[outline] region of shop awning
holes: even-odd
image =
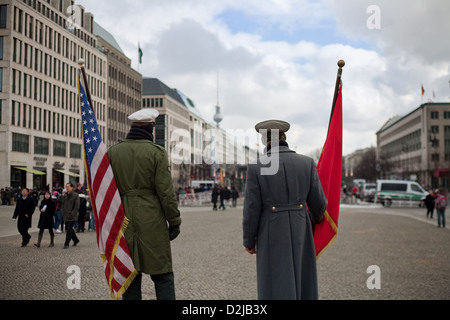
[[[63,174],[76,178],[79,178],[80,176],[79,174],[75,173],[74,173],[70,171],[59,169],[55,169],[55,171],[56,171]]]
[[[16,169],[28,172],[28,173],[32,173],[32,174],[40,176],[47,175],[47,173],[33,169],[24,167],[15,167],[15,169]]]
[[[436,178],[440,178],[449,177],[450,175],[450,169],[448,168],[439,168],[435,170],[434,175]]]

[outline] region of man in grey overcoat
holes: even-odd
[[[266,153],[259,159],[257,164],[248,165],[248,175],[244,201],[243,224],[243,238],[244,246],[249,253],[257,255],[257,269],[258,299],[263,300],[318,300],[316,257],[313,236],[313,225],[322,222],[327,205],[327,201],[320,182],[314,161],[289,149],[286,139],[286,132],[291,128],[288,123],[281,121],[267,121],[257,125],[256,130],[263,135],[263,143],[267,146]],[[273,166],[277,165],[276,170],[267,170],[269,166]]]

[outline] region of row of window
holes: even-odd
[[[13,94],[20,95],[26,98],[34,99],[35,101],[42,102],[45,104],[54,106],[71,112],[75,112],[79,113],[79,100],[78,93],[75,92],[27,74],[15,69],[12,69],[12,74],[11,91]],[[96,112],[96,118],[100,121],[106,121],[105,105],[94,100],[93,102],[94,106],[93,107]],[[0,88],[2,87],[1,80],[0,82]],[[2,73],[0,70],[0,80]]]
[[[115,106],[117,103],[132,108],[140,108],[140,97],[138,98],[137,99],[111,86],[109,86],[108,98],[110,99],[111,106]]]
[[[440,112],[438,111],[431,111],[431,115],[430,113],[431,119],[439,119],[440,115]],[[444,111],[443,114],[444,119],[450,119],[450,112],[448,111]]]
[[[103,74],[103,65],[100,59],[97,62],[97,58],[82,47],[78,47],[74,42],[60,33],[48,26],[45,26],[43,22],[38,19],[36,15],[31,16],[18,7],[14,6],[14,10],[13,29],[27,37],[50,49],[63,55],[74,62],[78,62],[75,52],[79,53],[78,57],[85,58],[86,62],[86,68],[96,73]],[[66,29],[68,20],[66,14],[62,12],[63,6],[61,0],[59,5],[61,14],[37,0],[22,1],[55,23],[61,28]],[[96,39],[82,30],[75,28],[73,34],[88,44],[93,48],[97,47]],[[81,24],[84,25],[84,11],[81,15]],[[93,24],[93,17],[91,21],[91,27]]]
[[[421,140],[421,130],[417,130],[417,131],[405,136],[398,140],[384,146],[381,149],[382,152],[388,155],[399,155],[403,153],[414,152],[412,151],[420,150],[422,145]]]
[[[17,133],[12,133],[12,152],[31,153],[30,146],[31,136]],[[51,147],[50,144],[52,140],[40,137],[34,137],[34,154],[41,155],[45,155],[49,156]],[[52,145],[53,152],[53,156],[67,158],[67,142],[63,141],[53,140],[53,147]],[[75,159],[81,159],[82,155],[82,145],[79,144],[69,143],[69,157]]]
[[[159,108],[157,107],[163,108],[164,106],[164,102],[163,98],[144,98],[143,101],[143,107],[146,108]]]
[[[126,89],[130,88],[138,95],[140,95],[142,91],[142,86],[141,82],[129,76],[128,75],[112,65],[109,65],[109,78],[116,81],[121,84],[125,86]]]
[[[420,150],[422,146],[421,137],[421,130],[417,130],[417,131],[405,136],[398,140],[386,145],[381,148],[382,153],[391,156],[398,155],[415,151]],[[450,126],[444,126],[444,144],[446,153],[450,153]],[[440,139],[432,139],[430,142],[432,148],[440,148]],[[433,134],[439,134],[439,126],[431,126],[430,132]],[[439,153],[433,157],[435,158],[439,158]]]
[[[81,125],[81,115],[78,117],[73,117],[44,109],[39,107],[35,107],[15,101],[11,101],[11,125],[48,133],[74,138],[80,139],[82,138]],[[99,126],[100,133],[104,136],[105,134],[105,127],[100,125]]]
[[[17,38],[13,37],[12,60],[16,63],[24,66],[42,74],[46,78],[50,77],[65,84],[69,85],[75,89],[77,88],[77,71],[78,69],[59,59],[36,48],[29,44],[24,42]],[[102,99],[106,99],[106,85],[103,81],[90,77],[88,79],[91,90],[91,95]]]

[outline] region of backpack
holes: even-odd
[[[441,195],[440,194],[436,200],[436,205],[437,209],[442,210],[444,210],[445,209],[447,205],[447,201],[445,197],[446,196]]]

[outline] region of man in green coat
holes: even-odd
[[[130,116],[132,126],[126,140],[110,148],[108,154],[121,197],[126,216],[129,221],[125,234],[125,238],[135,267],[139,273],[123,296],[123,300],[142,300],[141,289],[142,273],[149,274],[155,285],[156,296],[158,300],[175,300],[174,276],[172,268],[172,258],[170,242],[176,238],[180,232],[181,220],[171,175],[167,153],[165,149],[153,143],[153,133],[154,121],[159,115],[158,111],[151,109],[144,109]]]

